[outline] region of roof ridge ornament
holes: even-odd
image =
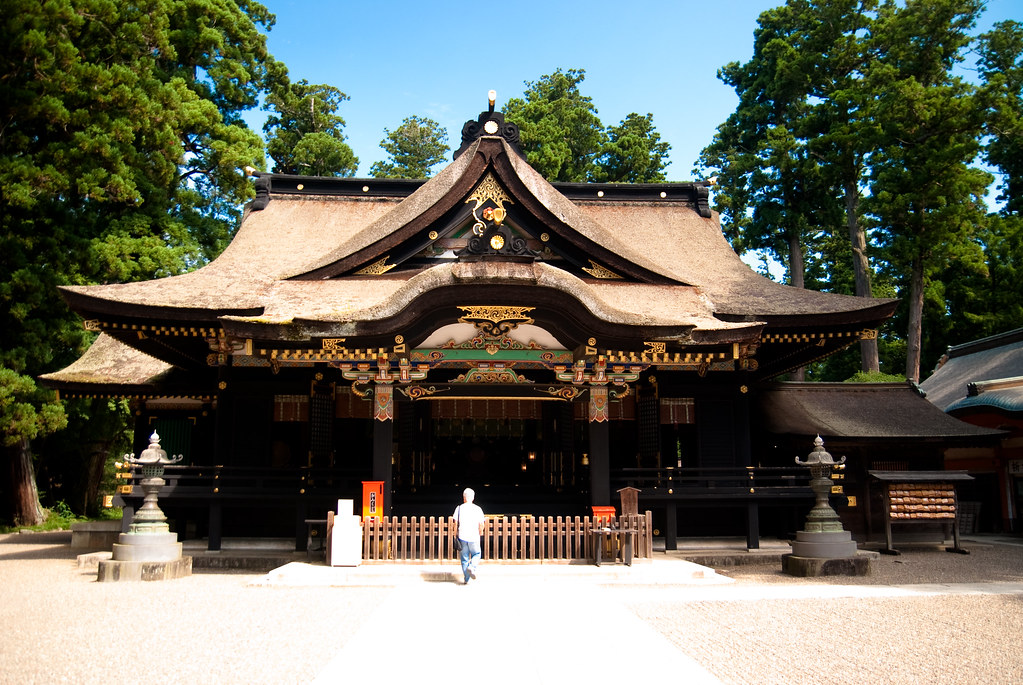
[[[510,122],[506,122],[503,113],[495,111],[496,91],[491,89],[488,93],[489,107],[487,111],[481,112],[476,121],[469,120],[463,125],[461,146],[453,153],[453,159],[456,159],[478,139],[484,136],[501,136],[517,154],[525,160],[525,156],[520,147],[520,134],[518,126]]]

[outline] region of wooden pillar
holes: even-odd
[[[590,387],[590,394],[588,415],[589,423],[589,448],[591,504],[595,506],[607,506],[611,504],[609,462],[609,444],[608,387],[595,385]]]
[[[209,516],[208,545],[208,549],[212,551],[217,551],[221,549],[222,543],[222,505],[218,502],[210,503]]]
[[[392,510],[392,463],[394,419],[393,385],[377,384],[374,389],[375,408],[373,438],[372,480],[383,482],[383,494],[382,513],[389,516]]]
[[[747,549],[759,549],[759,505],[755,502],[749,502],[747,505]]]
[[[665,547],[666,551],[674,551],[678,549],[677,505],[673,502],[669,502],[666,506],[665,533]]]
[[[218,382],[216,400],[216,411],[214,419],[214,439],[212,464],[233,465],[233,436],[237,428],[234,424],[234,403],[230,367],[222,364],[218,370]],[[209,509],[208,534],[208,550],[219,551],[222,545],[222,505],[218,502],[211,502]]]
[[[595,506],[606,506],[611,505],[609,461],[609,426],[606,422],[589,422],[589,431],[590,453],[589,452],[591,504]]]
[[[308,515],[307,511],[308,507],[305,499],[300,499],[296,504],[295,527],[295,531],[296,551],[307,551],[308,541],[308,534],[307,525],[305,521]]]
[[[218,368],[218,382],[216,400],[216,411],[214,421],[214,439],[212,464],[230,465],[234,463],[232,456],[232,438],[237,428],[234,424],[234,407],[233,394],[234,390],[231,386],[230,367],[223,365]]]

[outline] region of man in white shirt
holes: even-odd
[[[453,516],[457,524],[457,537],[459,541],[461,566],[465,584],[469,582],[470,578],[475,579],[481,554],[481,537],[484,531],[485,523],[485,515],[481,508],[473,503],[475,492],[470,488],[466,488],[463,492],[463,503],[455,509]]]

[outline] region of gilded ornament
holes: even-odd
[[[623,279],[623,277],[604,267],[595,263],[591,258],[590,261],[590,268],[583,267],[582,270],[588,273],[592,276],[599,279]]]
[[[476,212],[485,202],[489,200],[495,203],[499,208],[504,209],[503,202],[514,203],[511,199],[502,189],[491,173],[488,173],[466,201],[466,203],[475,202],[473,209],[473,215],[476,216]]]
[[[572,401],[582,394],[586,392],[586,388],[579,388],[572,386],[564,386],[558,387],[554,386],[550,386],[545,389],[538,389],[541,391],[563,400]]]
[[[391,264],[392,265],[385,264],[389,258],[389,255],[388,255],[375,262],[354,273],[357,275],[381,275],[394,268],[397,265]]]

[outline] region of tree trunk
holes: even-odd
[[[804,275],[805,267],[801,247],[800,239],[798,233],[794,233],[789,235],[789,263],[790,285],[799,288],[805,288],[805,279]],[[791,380],[799,382],[805,381],[805,367],[801,367],[791,372]]]
[[[801,247],[800,237],[798,232],[794,232],[789,235],[788,241],[789,245],[789,269],[790,285],[797,288],[805,288],[805,278],[804,274],[805,268]]]
[[[44,521],[44,513],[39,499],[30,444],[26,438],[4,449],[7,463],[6,473],[7,481],[3,489],[8,493],[9,500],[5,514],[15,525],[24,526],[38,525]]]
[[[99,513],[99,492],[107,459],[111,445],[110,441],[92,443],[88,452],[88,467],[83,495],[84,499],[82,509],[83,513],[87,516],[96,517]]]
[[[913,260],[910,285],[909,308],[907,339],[907,350],[906,373],[907,380],[915,383],[919,382],[922,342],[922,313],[924,298],[923,260],[918,254]]]
[[[859,297],[872,298],[871,272],[866,251],[866,239],[864,230],[858,216],[859,191],[855,182],[850,181],[845,188],[845,198],[847,225],[851,244],[855,284],[855,295]],[[879,372],[879,356],[876,338],[860,340],[861,356],[861,369],[866,372]]]

